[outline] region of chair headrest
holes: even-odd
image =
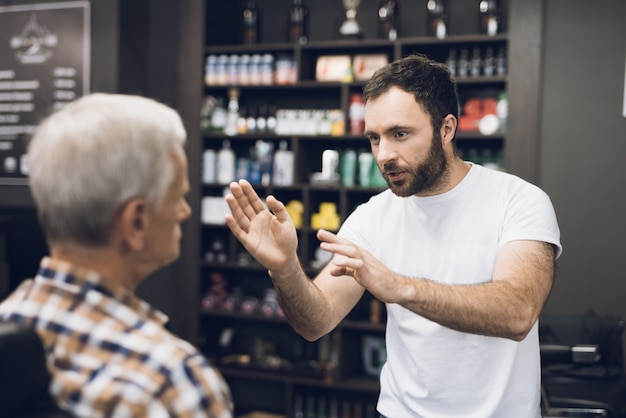
[[[0,322],[0,416],[5,416],[2,411],[10,411],[47,396],[50,377],[46,365],[45,353],[42,342],[34,330],[19,324],[10,322]]]

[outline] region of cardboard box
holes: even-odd
[[[361,55],[354,55],[352,67],[355,80],[368,80],[371,78],[375,71],[388,64],[389,60],[387,54],[359,54]]]
[[[350,55],[334,55],[332,56],[321,56],[317,59],[316,68],[316,80],[320,82],[351,82],[353,79]]]

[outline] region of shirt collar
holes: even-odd
[[[44,257],[41,261],[39,270],[36,281],[51,280],[57,285],[61,286],[74,293],[85,293],[93,291],[105,296],[104,298],[96,298],[102,303],[94,302],[102,305],[102,308],[108,310],[107,302],[113,299],[131,308],[136,311],[141,315],[165,325],[169,319],[165,314],[154,308],[149,304],[122,286],[107,279],[94,270],[67,262],[48,257]],[[115,312],[110,313],[115,316]]]

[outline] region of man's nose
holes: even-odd
[[[396,159],[397,155],[395,150],[391,141],[381,138],[378,145],[378,151],[376,155],[376,159],[378,163],[382,164],[389,161]]]
[[[182,203],[181,212],[181,221],[183,221],[187,219],[191,216],[192,212],[192,211],[191,207],[185,198]]]

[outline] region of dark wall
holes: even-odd
[[[43,234],[38,224],[33,201],[27,186],[10,185],[0,188],[0,233],[3,237],[4,244],[0,256],[0,260],[4,258],[6,263],[6,275],[8,290],[14,288],[24,279],[32,276],[36,273],[40,258],[47,255],[48,251]],[[92,91],[115,91],[119,81],[118,67],[119,11],[118,0],[91,0],[91,40],[92,44],[91,75],[90,83]],[[0,6],[6,6],[50,2],[50,0],[0,0]],[[4,289],[0,289],[0,299],[3,295]]]
[[[558,263],[556,283],[546,307],[546,313],[577,313],[592,309],[601,314],[614,314],[626,319],[626,275],[624,271],[626,226],[626,163],[626,120],[622,115],[624,95],[626,39],[626,3],[622,0],[544,0],[545,13],[542,103],[540,134],[540,185],[550,194],[556,209],[561,229],[564,252]]]
[[[201,88],[201,63],[202,50],[199,48],[191,53],[186,52],[190,44],[194,45],[200,41],[188,40],[193,37],[201,39],[203,35],[192,30],[195,18],[192,5],[197,5],[199,0],[135,0],[120,2],[119,19],[119,73],[118,93],[133,94],[153,98],[178,110],[186,123],[189,135],[188,142],[198,141],[195,137],[199,122],[188,113],[187,106],[193,106],[195,114],[200,105],[187,97],[184,92],[190,89],[184,85],[189,78],[198,80],[197,89]],[[176,331],[184,332],[184,319],[178,305],[187,303],[179,297],[181,270],[185,261],[183,255],[178,261],[156,272],[144,281],[137,290],[137,294],[171,317],[170,326]],[[193,68],[193,62],[188,58],[192,55],[198,55],[197,69]],[[182,249],[184,253],[195,250]],[[188,36],[191,31],[194,35]]]
[[[154,98],[175,107],[178,101],[178,49],[180,20],[179,8],[181,4],[188,4],[188,0],[174,2],[163,0],[136,0],[124,2],[117,0],[91,0],[91,91],[102,92],[136,94]],[[8,286],[11,290],[24,279],[35,275],[40,258],[48,253],[43,235],[37,223],[34,206],[26,185],[2,189],[0,196],[0,217],[3,221],[0,232],[4,237],[0,261],[5,258],[8,265]],[[138,290],[138,294],[168,314],[173,315],[172,283],[179,265],[175,264],[156,273],[145,281]],[[0,5],[15,5],[47,2],[51,0],[0,0]],[[4,289],[0,289],[0,299]]]

